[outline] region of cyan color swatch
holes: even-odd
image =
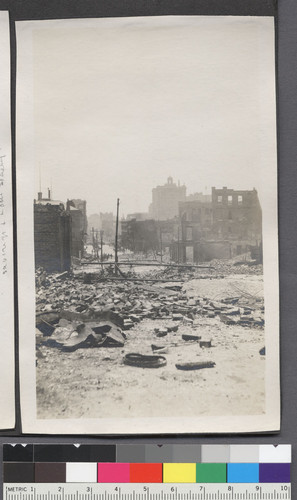
[[[227,466],[227,483],[255,483],[259,482],[259,464],[253,463],[228,463]]]

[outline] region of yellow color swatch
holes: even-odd
[[[163,483],[196,483],[196,463],[163,463]]]

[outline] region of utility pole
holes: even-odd
[[[119,205],[120,201],[118,197],[117,202],[117,210],[116,221],[116,225],[115,244],[115,275],[118,275],[118,269],[117,265],[118,261],[118,232],[119,214]]]
[[[100,230],[100,240],[101,256],[101,263],[103,260],[103,237],[104,231],[102,230]]]
[[[160,247],[161,263],[163,260],[163,252],[162,237],[162,229],[160,226]]]
[[[179,225],[178,228],[178,242],[177,255],[178,265],[180,262],[180,234]]]
[[[92,227],[92,242],[93,252],[93,256],[95,256],[95,244],[94,231],[94,227]]]
[[[98,229],[96,229],[96,257],[99,261],[98,245]]]

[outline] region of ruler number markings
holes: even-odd
[[[290,500],[291,489],[289,484],[284,484],[280,485],[271,483],[270,485],[261,486],[253,484],[247,485],[241,485],[237,484],[229,485],[223,482],[218,489],[218,485],[210,484],[199,485],[189,484],[174,486],[169,484],[159,483],[161,484],[142,485],[138,484],[132,485],[113,486],[109,484],[94,483],[89,485],[85,484],[66,483],[62,486],[55,484],[51,485],[39,483],[29,484],[31,483],[4,485],[4,493],[3,500]],[[48,489],[52,486],[54,489]]]

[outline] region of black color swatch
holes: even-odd
[[[116,445],[81,445],[77,447],[73,445],[34,445],[34,461],[37,462],[116,462]]]
[[[21,462],[17,463],[9,462],[3,464],[3,483],[35,483],[35,467],[34,463],[29,463]]]
[[[19,444],[14,445],[8,444],[4,444],[3,447],[3,462],[33,462],[33,444],[28,444],[24,446]]]

